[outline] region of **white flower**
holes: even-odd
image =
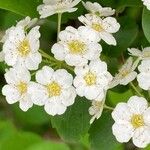
[[[38,19],[37,18],[31,19],[28,15],[26,18],[22,20],[17,23],[16,28],[17,26],[21,26],[25,29],[24,30],[28,29],[34,25],[35,25]],[[6,30],[5,34],[1,40],[0,42],[4,43],[9,36],[10,31],[14,30],[15,28],[15,26],[14,26],[10,27],[10,28]]]
[[[6,95],[6,99],[9,104],[13,104],[17,102],[19,102],[19,107],[24,111],[26,111],[33,106],[29,92],[29,85],[31,84],[30,80],[31,80],[30,72],[28,70],[21,68],[23,67],[18,67],[16,68],[12,68],[8,71],[5,73],[5,77],[6,81],[8,84],[3,87],[2,92],[5,97]]]
[[[111,75],[107,70],[107,65],[106,63],[99,60],[94,60],[96,61],[91,61],[90,64],[83,67],[77,67],[75,68],[75,72],[76,76],[74,80],[74,86],[76,87],[76,91],[78,95],[82,97],[85,96],[87,99],[92,100],[97,100],[102,101],[105,95],[105,90],[107,90],[109,82],[112,80],[112,76]]]
[[[150,60],[143,60],[141,63],[141,65],[139,65],[138,69],[140,72],[137,77],[138,82],[140,87],[145,90],[150,90]]]
[[[89,109],[89,113],[92,117],[90,121],[90,125],[91,124],[93,123],[95,119],[99,119],[102,113],[105,100],[101,101],[99,101],[93,100],[92,103],[92,105]]]
[[[75,66],[82,66],[87,64],[88,62],[88,60],[93,60],[98,59],[102,50],[102,49],[101,45],[97,43],[98,41],[98,40],[86,27],[82,26],[77,29],[74,28],[69,26],[64,31],[60,32],[59,36],[60,40],[58,43],[54,44],[54,45],[52,48],[52,53],[53,53],[55,58],[62,61],[63,60],[65,60],[68,65]]]
[[[128,83],[132,81],[136,78],[137,74],[134,70],[135,70],[139,61],[140,60],[138,60],[134,62],[133,63],[133,59],[131,56],[121,68],[120,70],[119,68],[119,73],[115,75],[115,76],[109,86],[111,88],[112,88],[118,85],[119,84],[123,85],[127,85]]]
[[[118,104],[112,113],[112,116],[115,121],[115,122],[112,128],[113,133],[118,141],[122,143],[125,142],[127,142],[132,138],[134,144],[138,147],[143,148],[147,146],[150,142],[150,108],[148,108],[148,104],[145,98],[134,96],[132,96],[127,103],[123,103],[123,102]]]
[[[113,15],[115,12],[115,10],[109,7],[102,7],[99,3],[95,2],[93,3],[89,1],[85,2],[87,3],[83,2],[82,3],[84,6],[90,13],[95,14],[101,17],[105,17]]]
[[[3,46],[3,50],[5,57],[5,62],[10,66],[22,65],[23,66],[30,70],[34,70],[38,69],[38,66],[42,59],[40,53],[38,52],[39,48],[39,39],[40,37],[39,26],[33,27],[27,35],[22,26],[21,26],[15,27],[15,28],[9,32],[9,35]]]
[[[138,57],[142,60],[149,59],[150,59],[150,47],[148,47],[144,48],[141,52],[139,49],[133,48],[129,48],[128,50],[130,53],[130,55]]]
[[[41,106],[44,105],[44,108],[47,113],[53,116],[57,114],[60,115],[64,113],[66,111],[67,107],[73,104],[75,100],[76,94],[75,89],[72,85],[73,78],[71,74],[69,74],[66,70],[62,69],[55,71],[51,68],[47,66],[44,66],[43,68],[36,73],[36,81],[39,83],[34,83],[30,86],[31,98],[34,104]]]
[[[144,5],[146,6],[149,11],[150,9],[150,0],[142,0]]]
[[[45,4],[43,4],[39,6],[38,5],[37,11],[38,9],[40,16],[41,14],[40,18],[45,18],[52,15],[61,13],[68,12],[70,13],[75,11],[78,9],[76,8],[72,8],[77,5],[81,0],[43,0],[43,3]]]
[[[112,34],[113,33],[115,33],[119,30],[120,26],[120,25],[115,18],[111,17],[109,17],[102,19],[98,16],[97,15],[89,14],[84,15],[86,16],[81,16],[78,18],[93,34],[94,35],[99,39],[99,42],[102,38],[107,44],[112,45],[116,45],[116,41]]]

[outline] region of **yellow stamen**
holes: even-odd
[[[25,57],[29,54],[30,50],[30,45],[28,40],[26,39],[25,39],[21,42],[20,43],[18,47],[18,50],[19,54],[23,57]]]
[[[92,26],[93,29],[99,32],[101,32],[103,29],[101,25],[97,23],[93,23]]]
[[[47,85],[46,87],[49,94],[49,97],[58,96],[61,94],[61,86],[57,83],[54,81],[53,82]]]
[[[94,73],[90,72],[88,72],[84,77],[84,79],[87,85],[90,86],[95,84],[96,82],[96,75]]]
[[[26,93],[27,91],[27,84],[23,82],[20,82],[17,86],[17,88],[20,94],[22,95]]]
[[[138,128],[142,126],[144,126],[144,120],[142,115],[138,114],[134,114],[131,119],[131,124],[132,124],[134,128]]]
[[[70,53],[75,54],[81,54],[85,52],[85,47],[86,47],[85,43],[82,42],[78,40],[74,40],[70,42],[69,41],[68,45],[70,52]]]

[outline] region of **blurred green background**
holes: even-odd
[[[126,144],[122,144],[118,143],[112,134],[111,127],[113,123],[110,111],[104,111],[102,117],[91,125],[89,123],[90,117],[88,113],[88,109],[91,103],[86,99],[77,97],[74,105],[68,108],[68,109],[64,115],[52,117],[46,114],[42,107],[35,106],[25,113],[18,108],[18,103],[14,105],[8,105],[5,100],[5,99],[1,94],[0,99],[0,150],[136,150],[137,148],[133,146],[130,142]],[[128,47],[142,47],[149,46],[150,38],[150,11],[143,7],[141,0],[89,0],[92,2],[98,2],[103,6],[108,6],[117,10],[115,16],[121,25],[121,28],[119,32],[114,35],[118,43],[117,47],[109,46],[102,42],[103,50],[101,58],[108,63],[109,71],[114,75],[122,63],[122,55],[126,58],[130,55],[126,51]],[[35,7],[42,3],[42,0],[0,0],[0,39],[4,34],[6,29],[16,24],[16,22],[22,19],[26,16],[35,17],[39,17]],[[39,20],[41,36],[41,49],[50,54],[51,46],[56,42],[57,26],[57,15],[45,19]],[[123,87],[124,86],[119,86],[108,92],[106,101],[109,106],[114,106],[121,101],[127,101],[130,96],[134,95],[134,93],[129,86]],[[76,27],[80,26],[81,24],[77,19],[77,17],[87,12],[80,3],[77,7],[79,8],[76,12],[68,14],[68,13],[63,14],[62,23],[62,30],[69,25]],[[0,63],[0,89],[5,84],[4,73],[7,67],[4,63]],[[150,150],[150,147],[149,147],[144,150]],[[0,48],[2,50],[2,45],[1,43]]]

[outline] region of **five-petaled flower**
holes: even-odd
[[[68,13],[74,12],[78,9],[73,7],[75,6],[82,0],[43,0],[44,5],[43,3],[42,5],[38,6],[37,11],[38,9],[40,16],[41,14],[40,18],[45,18],[52,15],[66,12],[70,12]]]
[[[10,66],[15,66],[20,65],[27,68],[29,70],[34,70],[38,69],[38,67],[42,60],[41,54],[38,52],[40,44],[39,43],[40,34],[39,29],[41,27],[37,26],[35,27],[30,30],[28,34],[25,31],[23,27],[24,26],[17,26],[9,32],[9,34],[3,46],[3,50],[5,58],[5,62]]]
[[[94,36],[96,36],[99,40],[99,42],[102,38],[107,44],[111,45],[115,45],[117,44],[115,39],[112,34],[112,33],[116,33],[119,30],[120,26],[120,25],[115,18],[111,17],[108,17],[103,19],[96,15],[90,14],[86,14],[85,16],[81,16],[78,18],[87,28],[93,35]]]
[[[10,70],[5,73],[5,78],[7,83],[8,84],[4,86],[2,90],[3,95],[7,96],[6,97],[6,99],[9,104],[13,104],[17,102],[19,102],[19,107],[24,111],[26,111],[33,106],[33,103],[30,96],[29,91],[29,87],[32,82],[30,81],[31,79],[30,72],[24,68],[20,67],[16,67],[14,68],[10,68]]]
[[[72,85],[73,79],[72,75],[67,72],[66,70],[62,69],[55,71],[51,68],[47,66],[44,66],[43,68],[36,73],[36,81],[39,83],[31,83],[33,84],[29,87],[31,94],[31,98],[34,104],[41,106],[45,105],[44,106],[44,108],[47,113],[54,116],[55,115],[60,115],[64,113],[66,111],[67,107],[73,104],[75,100],[76,94],[75,88]]]
[[[102,101],[105,95],[105,91],[108,89],[108,85],[112,79],[112,78],[111,74],[107,71],[107,65],[106,63],[99,60],[94,60],[96,61],[91,61],[90,64],[82,67],[76,67],[75,69],[75,73],[76,75],[74,81],[74,85],[76,88],[77,94],[82,97],[85,96],[87,99],[92,100],[97,100]]]
[[[63,60],[65,60],[68,65],[75,66],[83,66],[87,64],[88,62],[88,60],[93,60],[98,59],[102,50],[102,48],[100,44],[98,44],[98,40],[89,30],[88,31],[86,27],[82,26],[77,29],[74,28],[69,26],[64,31],[60,32],[59,36],[60,40],[59,42],[53,45],[52,49],[52,53],[53,53],[55,58],[62,61]]]
[[[112,128],[113,133],[118,141],[122,143],[125,142],[127,142],[132,138],[134,144],[138,147],[143,148],[147,146],[150,142],[150,108],[148,108],[148,104],[145,98],[142,97],[132,96],[128,101],[127,103],[122,102],[118,104],[112,113],[112,116],[115,121],[115,122]]]

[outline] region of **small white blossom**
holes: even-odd
[[[102,38],[107,44],[111,45],[115,45],[117,44],[115,39],[112,34],[112,33],[116,33],[119,30],[120,26],[120,25],[115,18],[111,17],[108,17],[103,19],[96,15],[90,14],[86,14],[85,16],[81,16],[78,18],[87,28],[94,35],[99,39],[99,42]]]
[[[76,94],[75,88],[72,85],[73,79],[72,75],[67,72],[66,70],[62,69],[55,71],[51,68],[47,66],[44,66],[43,68],[36,73],[36,81],[39,83],[34,83],[30,86],[31,98],[34,104],[41,106],[45,105],[44,106],[44,108],[47,113],[53,116],[58,114],[59,115],[63,114],[66,111],[67,107],[73,104],[75,100]]]
[[[145,90],[150,90],[150,60],[143,60],[141,63],[141,65],[139,65],[138,70],[141,72],[137,75],[137,79],[140,87]]]
[[[77,67],[75,68],[75,72],[76,76],[74,80],[74,86],[76,87],[76,91],[78,95],[82,97],[85,96],[87,99],[92,100],[97,100],[102,101],[105,95],[105,90],[107,90],[109,82],[112,80],[112,76],[111,75],[107,70],[107,65],[106,63],[99,60],[94,60],[96,61],[91,61],[90,64],[83,67]]]
[[[77,29],[74,28],[69,26],[64,31],[60,32],[59,36],[60,40],[58,43],[54,44],[54,45],[52,48],[52,53],[53,53],[55,58],[62,61],[63,60],[65,60],[68,65],[73,66],[82,66],[87,64],[88,62],[88,60],[93,60],[98,59],[102,50],[102,49],[101,45],[97,43],[98,41],[98,40],[86,27],[82,26]]]
[[[40,18],[45,18],[52,15],[61,13],[68,12],[70,13],[76,11],[77,9],[78,8],[73,8],[82,0],[43,0],[44,5],[43,3],[42,5],[38,6],[37,11],[38,9],[40,16],[41,14]]]
[[[150,47],[147,47],[142,50],[142,51],[138,49],[134,48],[130,48],[127,50],[131,53],[129,54],[133,56],[140,57],[138,58],[142,60],[149,59],[150,61]]]
[[[119,73],[115,75],[114,79],[112,81],[109,86],[111,88],[112,88],[118,85],[119,84],[123,85],[127,85],[127,84],[135,79],[137,75],[138,74],[134,71],[137,66],[137,64],[138,64],[139,60],[137,60],[138,62],[133,62],[133,58],[131,56],[121,68],[120,70],[119,68]]]
[[[90,121],[90,125],[91,124],[93,123],[95,119],[99,119],[101,116],[103,109],[105,100],[101,101],[99,101],[93,100],[92,103],[92,105],[89,109],[89,113],[92,117]]]
[[[144,5],[146,6],[149,11],[150,9],[150,0],[142,0]]]
[[[21,67],[16,67],[18,68],[12,68],[5,73],[5,80],[6,78],[7,85],[4,86],[2,90],[3,95],[6,96],[6,99],[9,104],[13,104],[17,102],[19,102],[19,107],[24,111],[26,111],[33,106],[29,92],[29,87],[31,83],[31,79],[30,72],[27,70]]]
[[[39,26],[37,26],[31,29],[28,34],[25,32],[23,27],[21,26],[17,26],[9,32],[9,35],[6,40],[3,46],[3,50],[5,57],[5,61],[9,66],[13,66],[20,65],[30,70],[34,70],[38,69],[38,66],[42,59],[41,56],[42,55],[38,52],[39,48],[39,39],[40,37]]]
[[[132,138],[134,145],[136,145],[138,147],[143,148],[147,146],[150,142],[150,108],[148,108],[148,104],[145,98],[140,97],[136,96],[132,96],[128,101],[127,103],[123,103],[123,102],[118,104],[112,113],[112,116],[115,122],[112,128],[113,133],[117,140],[118,141],[122,143],[127,142]]]
[[[34,25],[35,25],[38,19],[37,18],[31,19],[28,15],[26,18],[22,20],[17,23],[16,28],[17,26],[21,26],[25,29],[24,30],[28,29]],[[6,30],[5,34],[1,40],[0,42],[4,43],[8,37],[10,32],[11,31],[15,29],[15,26],[14,26],[10,27],[10,28]]]
[[[101,17],[103,17],[112,16],[115,12],[115,10],[109,7],[102,7],[99,3],[95,2],[93,3],[89,1],[85,2],[87,3],[83,2],[82,3],[84,6],[90,13],[95,14]]]

